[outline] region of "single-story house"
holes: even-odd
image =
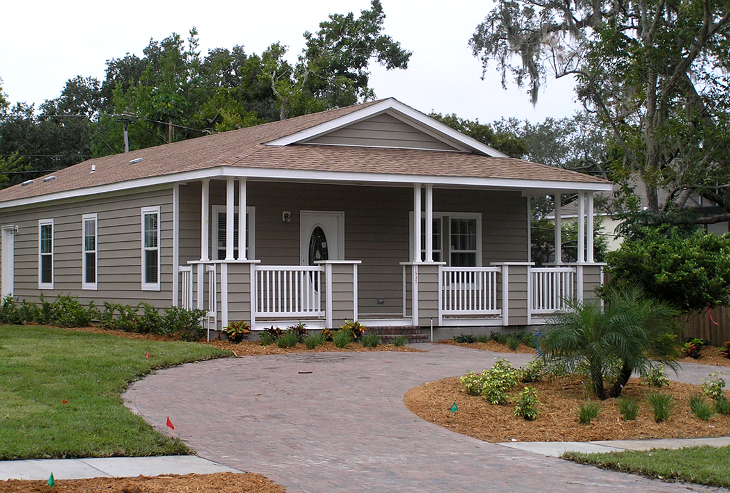
[[[565,298],[589,296],[601,281],[602,266],[592,261],[592,193],[611,190],[611,183],[603,179],[515,159],[458,132],[396,100],[390,98],[88,161],[0,191],[2,294],[36,302],[41,292],[49,300],[62,293],[77,296],[82,303],[107,301],[134,305],[143,300],[161,308],[173,305],[206,310],[208,327],[220,329],[231,321],[246,320],[256,329],[302,321],[310,328],[337,327],[347,320],[380,327],[509,327],[534,325],[561,306]],[[578,212],[586,218],[578,263],[537,269],[530,263],[530,196],[537,194],[578,193],[587,205]]]

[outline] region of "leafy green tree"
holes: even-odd
[[[555,260],[555,223],[545,218],[533,219],[531,228],[531,259],[539,266]],[[562,262],[577,262],[577,243],[578,235],[576,222],[566,221],[561,223],[562,235]],[[600,216],[595,218],[593,234],[593,245],[594,261],[603,263],[608,250],[608,242]]]
[[[727,90],[730,80],[728,24],[730,20],[730,4],[723,0],[619,0],[579,1],[566,3],[523,0],[500,0],[476,30],[470,42],[474,55],[481,59],[485,70],[494,61],[505,86],[510,73],[518,86],[527,86],[532,102],[537,102],[540,87],[549,77],[573,76],[577,82],[577,96],[587,111],[594,114],[604,132],[610,136],[607,147],[612,177],[628,194],[641,185],[650,210],[657,212],[673,203],[684,204],[692,194],[697,194],[723,206],[725,213],[697,222],[713,222],[730,219],[730,167],[726,159],[730,152],[730,95]]]
[[[635,286],[627,286],[616,289],[609,289],[603,300],[595,299],[583,302],[571,301],[569,310],[556,316],[546,327],[541,346],[547,362],[570,371],[585,371],[591,389],[600,400],[619,396],[633,372],[645,375],[655,362],[659,361],[671,368],[676,369],[678,365],[673,361],[677,356],[674,340],[677,329],[676,322],[677,311],[665,303],[646,297],[640,288]]]
[[[279,106],[281,119],[330,108],[341,107],[375,98],[374,92],[369,86],[369,66],[372,59],[389,70],[399,68],[406,69],[411,53],[401,48],[400,44],[382,32],[385,16],[380,0],[371,0],[371,9],[362,11],[357,19],[351,11],[347,15],[331,14],[328,21],[321,22],[317,33],[305,32],[305,46],[296,64],[292,65],[284,59],[288,48],[278,43],[273,44],[261,55],[265,70],[262,78],[269,83]]]
[[[648,295],[676,306],[685,313],[716,306],[730,304],[730,234],[719,236],[698,230],[690,234],[675,226],[662,229],[645,228],[641,234],[625,240],[619,250],[607,254],[607,271],[611,276],[613,282],[619,285],[630,284],[640,284]]]
[[[525,141],[514,129],[500,127],[496,130],[493,125],[480,123],[478,120],[471,120],[459,118],[456,114],[451,114],[443,115],[439,113],[431,113],[429,116],[464,134],[469,136],[514,158],[524,158],[528,151]]]

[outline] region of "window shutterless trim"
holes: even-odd
[[[54,289],[54,219],[44,219],[38,221],[39,228],[38,231],[38,289]],[[46,239],[50,242],[48,248],[44,248],[43,239],[43,232],[45,227],[47,232],[50,225],[50,238]],[[44,281],[44,260],[50,263],[50,280]]]
[[[160,291],[161,288],[160,277],[161,257],[160,252],[160,206],[141,208],[141,289],[149,291]],[[146,240],[145,219],[149,215],[154,215],[156,219],[155,224],[155,228],[151,231],[154,239],[154,245],[147,246]],[[147,282],[148,258],[151,252],[156,252],[156,282]]]
[[[96,212],[91,214],[83,214],[82,219],[82,289],[87,290],[97,290],[98,270],[98,221]],[[93,222],[93,248],[87,249],[87,232],[86,228],[87,222]],[[88,263],[90,254],[93,254],[93,281],[89,282],[87,278]]]

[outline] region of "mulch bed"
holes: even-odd
[[[456,432],[489,442],[518,441],[583,441],[629,439],[714,437],[730,435],[730,416],[715,415],[708,421],[702,421],[691,413],[687,400],[688,395],[700,392],[699,386],[675,382],[660,390],[673,395],[676,405],[668,421],[658,424],[654,422],[651,408],[645,400],[645,394],[659,389],[646,386],[637,379],[631,379],[621,395],[638,399],[641,407],[636,421],[622,421],[614,398],[601,402],[601,413],[590,425],[579,425],[577,412],[581,402],[588,398],[585,386],[579,378],[564,378],[541,382],[518,385],[514,392],[515,397],[524,386],[536,387],[540,404],[538,418],[532,422],[513,416],[514,404],[504,405],[492,405],[479,396],[468,395],[460,385],[458,376],[430,382],[410,390],[406,393],[404,401],[409,410],[425,420],[439,425]],[[455,412],[449,411],[454,402],[459,409]]]
[[[46,481],[36,481],[18,480],[0,481],[0,492],[7,493],[181,493],[206,492],[229,493],[283,493],[287,489],[272,482],[263,476],[256,474],[217,473],[202,475],[191,474],[187,475],[169,475],[153,477],[142,476],[129,478],[101,478],[66,480],[56,480],[53,487],[49,486]]]

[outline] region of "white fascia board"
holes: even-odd
[[[228,166],[222,166],[200,170],[145,178],[92,187],[59,192],[0,203],[0,210],[47,202],[129,190],[148,187],[165,185],[208,178],[226,177],[279,180],[298,180],[316,182],[329,182],[375,184],[397,184],[407,186],[417,183],[437,185],[525,190],[540,189],[560,189],[566,191],[609,191],[613,188],[611,184],[508,179],[411,175],[298,170],[258,168],[244,168]]]
[[[308,140],[318,136],[386,111],[395,118],[395,112],[399,112],[417,122],[423,126],[418,130],[432,129],[436,132],[426,132],[438,139],[438,133],[444,134],[462,144],[467,148],[473,149],[492,157],[510,157],[505,154],[461,133],[442,123],[392,98],[388,98],[380,102],[330,121],[287,136],[266,143],[266,145],[283,146]],[[403,119],[399,118],[403,122],[410,123]]]

